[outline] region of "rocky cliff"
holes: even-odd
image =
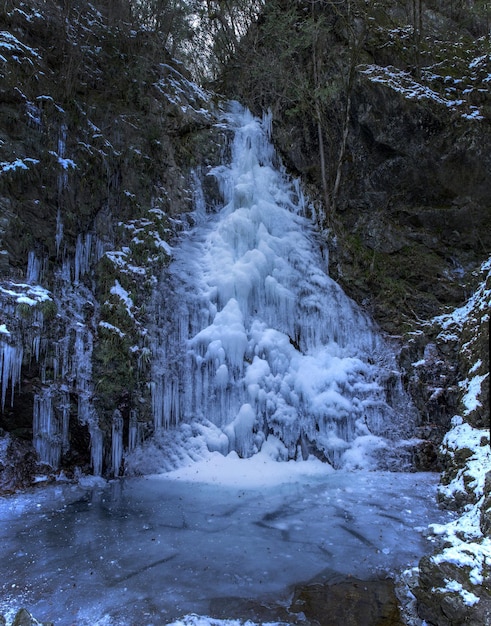
[[[193,167],[205,168],[218,156],[210,114],[211,97],[190,81],[184,70],[165,53],[158,35],[132,28],[122,20],[115,21],[102,12],[106,4],[41,2],[4,3],[0,11],[0,58],[2,79],[0,91],[0,298],[1,302],[0,353],[2,404],[0,427],[3,431],[1,489],[10,490],[31,482],[36,461],[72,471],[121,472],[121,448],[111,452],[112,432],[135,442],[144,435],[152,411],[146,373],[149,366],[148,309],[153,286],[168,260],[173,238],[184,226],[193,201]]]

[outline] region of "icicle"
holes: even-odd
[[[71,263],[69,258],[65,258],[62,263],[62,267],[61,271],[60,276],[64,283],[69,284],[71,284]]]
[[[20,384],[21,372],[23,357],[23,345],[10,345],[0,340],[0,361],[1,383],[1,401],[2,411],[4,410],[8,386],[11,385],[11,406],[13,406],[15,386]]]
[[[95,476],[100,476],[102,473],[103,447],[103,434],[101,430],[97,427],[93,426],[90,431],[91,442],[90,445],[91,451],[91,455],[92,471]]]
[[[92,237],[91,233],[87,233],[84,241],[81,235],[78,236],[76,244],[74,263],[74,283],[77,284],[82,276],[86,274],[89,270],[91,257]]]
[[[157,432],[162,428],[164,422],[163,417],[163,401],[164,393],[163,388],[162,377],[163,376],[159,375],[156,381],[152,381],[150,388],[151,392],[152,408],[152,412],[154,419],[154,431]]]
[[[112,452],[111,456],[112,462],[111,471],[116,478],[120,474],[123,452],[123,419],[120,411],[116,409],[113,414],[112,423]]]
[[[63,159],[65,155],[66,145],[67,131],[67,127],[64,123],[60,126],[60,130],[58,142],[58,158]],[[68,181],[68,176],[67,169],[62,167],[61,169],[61,173],[58,174],[58,190],[59,194],[66,188]]]
[[[56,228],[55,238],[56,250],[56,255],[58,258],[60,251],[60,247],[63,240],[64,232],[63,221],[62,223],[61,212],[59,208],[57,213]]]
[[[202,223],[206,218],[206,204],[200,174],[197,170],[193,170],[192,175],[192,185],[194,200],[194,205],[195,209],[194,214],[196,224],[197,223]]]
[[[269,139],[271,139],[272,135],[272,125],[273,119],[272,110],[268,108],[268,111],[263,113],[262,121],[262,125],[264,129],[265,136]]]
[[[67,128],[66,124],[63,123],[60,127],[60,132],[58,140],[58,155],[60,158],[64,158],[66,146]]]
[[[32,250],[28,255],[28,263],[26,277],[26,282],[29,284],[36,284],[40,282],[41,268],[41,263]]]
[[[61,412],[62,416],[62,451],[64,454],[69,451],[70,441],[69,436],[70,414],[70,399],[69,395],[67,391],[62,391],[61,393],[60,400],[58,404],[58,408]]]
[[[34,396],[33,417],[33,444],[38,454],[40,462],[47,464],[55,469],[59,467],[61,455],[62,439],[57,420],[54,414],[52,400],[52,392],[51,388],[46,388]]]
[[[129,424],[128,449],[131,453],[137,446],[139,442],[138,423],[136,410],[132,409],[130,412]]]

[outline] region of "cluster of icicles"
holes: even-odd
[[[273,444],[278,459],[306,458],[312,453],[338,467],[365,467],[374,463],[389,440],[399,438],[404,417],[399,410],[403,394],[392,356],[369,319],[328,275],[326,253],[315,237],[311,207],[302,194],[299,183],[289,179],[279,164],[270,140],[271,117],[256,118],[238,104],[232,104],[220,124],[234,135],[230,162],[215,168],[206,174],[216,178],[223,200],[221,206],[208,206],[196,175],[194,227],[184,234],[175,250],[173,262],[160,281],[154,297],[155,326],[150,329],[153,356],[151,389],[155,433],[189,424],[201,424],[208,450],[250,456],[260,451],[266,440]],[[92,401],[94,390],[91,362],[94,334],[84,317],[84,305],[95,297],[80,281],[104,253],[102,245],[91,233],[79,237],[73,258],[62,254],[63,226],[59,216],[56,233],[56,247],[63,260],[55,276],[54,290],[60,318],[66,327],[61,339],[47,349],[42,340],[42,314],[32,326],[30,350],[42,361],[43,386],[33,399],[33,438],[40,460],[56,468],[69,446],[70,394],[78,397],[77,420],[90,428],[93,474],[103,473],[103,437]],[[21,343],[0,336],[1,401],[4,407],[8,387],[19,383],[24,355]],[[118,476],[124,453],[122,416],[115,410],[112,428],[111,472]],[[27,281],[31,285],[42,281],[43,267],[34,254],[30,254]],[[133,450],[139,441],[136,411],[131,413],[126,450]]]
[[[238,105],[232,105],[225,124],[235,132],[230,163],[213,169],[208,175],[216,177],[223,199],[222,207],[206,207],[202,191],[197,187],[196,227],[184,237],[170,270],[169,288],[160,296],[154,346],[153,405],[156,431],[175,426],[182,422],[210,424],[207,448],[248,457],[259,451],[266,440],[275,441],[278,458],[289,459],[317,455],[337,467],[364,467],[373,463],[380,451],[387,448],[387,437],[393,438],[402,421],[395,406],[403,393],[393,359],[370,320],[327,274],[327,262],[315,237],[309,208],[297,183],[291,181],[278,164],[270,139],[271,116],[259,120]]]

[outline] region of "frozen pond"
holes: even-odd
[[[217,470],[199,466],[166,475],[122,480],[92,488],[60,484],[0,500],[0,612],[11,616],[13,611],[24,605],[40,620],[53,620],[56,625],[165,624],[187,613],[210,614],[210,601],[215,598],[238,597],[263,600],[287,601],[293,584],[314,579],[327,580],[340,574],[361,577],[394,572],[416,563],[418,558],[432,548],[424,534],[427,524],[443,519],[435,504],[436,474],[328,471],[316,463],[267,463],[249,476],[246,462],[229,463],[224,459]],[[245,469],[238,475],[236,467]]]

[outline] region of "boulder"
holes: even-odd
[[[316,583],[298,587],[295,591],[290,611],[296,613],[303,613],[308,620],[323,626],[330,626],[337,624],[348,626],[402,626],[401,618],[392,580],[376,580],[366,581],[350,578],[336,583]]]

